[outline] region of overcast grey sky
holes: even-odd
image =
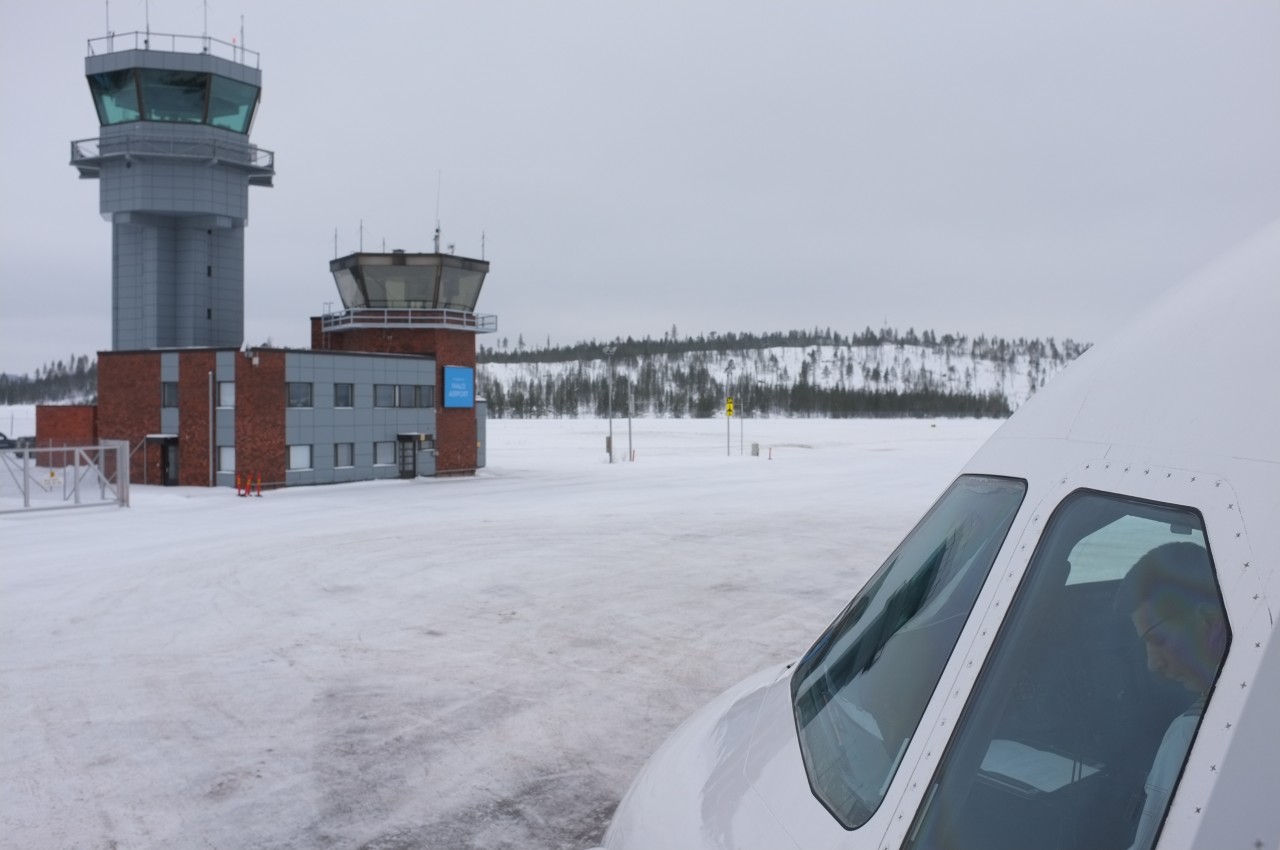
[[[493,266],[477,309],[499,316],[500,337],[536,342],[719,331],[876,327],[1099,340],[1163,289],[1280,214],[1280,1],[1260,0],[752,3],[741,0],[334,2],[208,2],[209,35],[230,42],[244,21],[246,47],[260,52],[265,91],[251,141],[277,153],[275,188],[252,188],[246,246],[246,341],[306,346],[309,317],[338,299],[326,262],[357,248],[362,218],[365,249],[431,250],[438,182],[444,241],[466,256],[484,254]],[[98,182],[80,181],[68,163],[70,141],[99,135],[82,68],[87,40],[106,33],[103,0],[2,1],[0,29],[6,36],[0,106],[0,371],[27,372],[52,359],[110,347],[110,226],[98,216]],[[204,12],[200,0],[150,0],[151,31],[200,35]],[[118,33],[145,28],[145,0],[113,0],[110,26]]]

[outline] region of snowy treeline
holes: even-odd
[[[846,335],[828,329],[764,334],[715,334],[680,337],[675,326],[660,339],[592,341],[563,346],[531,347],[505,338],[479,349],[478,392],[489,400],[489,414],[496,418],[605,416],[609,409],[609,378],[612,366],[614,414],[625,414],[630,398],[635,416],[708,417],[721,414],[726,394],[734,398],[738,416],[1005,416],[1089,346],[1069,340],[1007,339],[885,329]],[[75,354],[67,361],[49,364],[31,376],[0,375],[0,404],[26,404],[95,399],[97,360]]]
[[[732,334],[680,339],[674,328],[660,340],[616,340],[611,343],[588,342],[566,347],[529,348],[521,338],[513,348],[505,338],[479,352],[479,388],[494,418],[604,416],[609,409],[609,377],[612,368],[614,413],[626,412],[629,398],[639,416],[706,417],[720,413],[726,395],[734,397],[737,415],[858,416],[947,415],[964,416],[1005,416],[1022,403],[1054,374],[1089,347],[1070,341],[989,338],[883,330],[851,335],[819,330],[769,334]]]
[[[74,354],[66,361],[53,362],[37,369],[33,376],[0,373],[0,405],[16,405],[88,400],[96,399],[97,387],[97,359]]]

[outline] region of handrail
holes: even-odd
[[[489,314],[478,314],[470,311],[440,308],[355,308],[320,316],[322,330],[326,332],[351,328],[430,328],[464,330],[480,333],[497,332],[497,316]]]
[[[248,58],[252,58],[252,67],[259,68],[260,54],[236,44],[205,36],[194,36],[143,31],[134,31],[125,33],[110,33],[105,36],[87,40],[89,55],[103,55],[126,50],[164,50],[166,39],[168,44],[168,52],[199,53],[216,56],[249,66]],[[124,47],[117,47],[117,41],[123,43]]]
[[[252,145],[219,139],[197,140],[183,140],[163,139],[139,135],[126,134],[116,137],[102,137],[71,141],[71,163],[87,162],[109,158],[154,156],[206,160],[232,163],[266,171],[274,171],[274,152]]]

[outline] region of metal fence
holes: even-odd
[[[479,314],[465,310],[441,308],[353,308],[338,312],[324,314],[321,318],[323,332],[354,328],[401,328],[450,329],[488,333],[497,331],[497,315]]]
[[[103,441],[100,445],[21,449],[0,451],[0,513],[110,505],[127,507],[129,503],[129,447],[127,441]]]
[[[152,32],[146,30],[112,34],[88,40],[88,53],[92,56],[101,55],[130,50],[151,50],[184,53],[197,53],[216,56],[256,68],[260,67],[260,54],[256,51],[248,50],[239,44],[205,36],[197,36]]]
[[[127,134],[104,139],[100,137],[71,141],[71,164],[97,167],[101,160],[112,158],[153,157],[196,160],[208,162],[222,162],[268,171],[274,169],[274,152],[235,140],[213,139],[169,139],[137,134]]]

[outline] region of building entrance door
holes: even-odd
[[[177,486],[179,482],[179,445],[177,439],[167,440],[161,444],[161,481],[164,486]]]
[[[398,440],[398,466],[400,478],[414,478],[417,473],[417,463],[418,441],[416,435],[399,435]]]

